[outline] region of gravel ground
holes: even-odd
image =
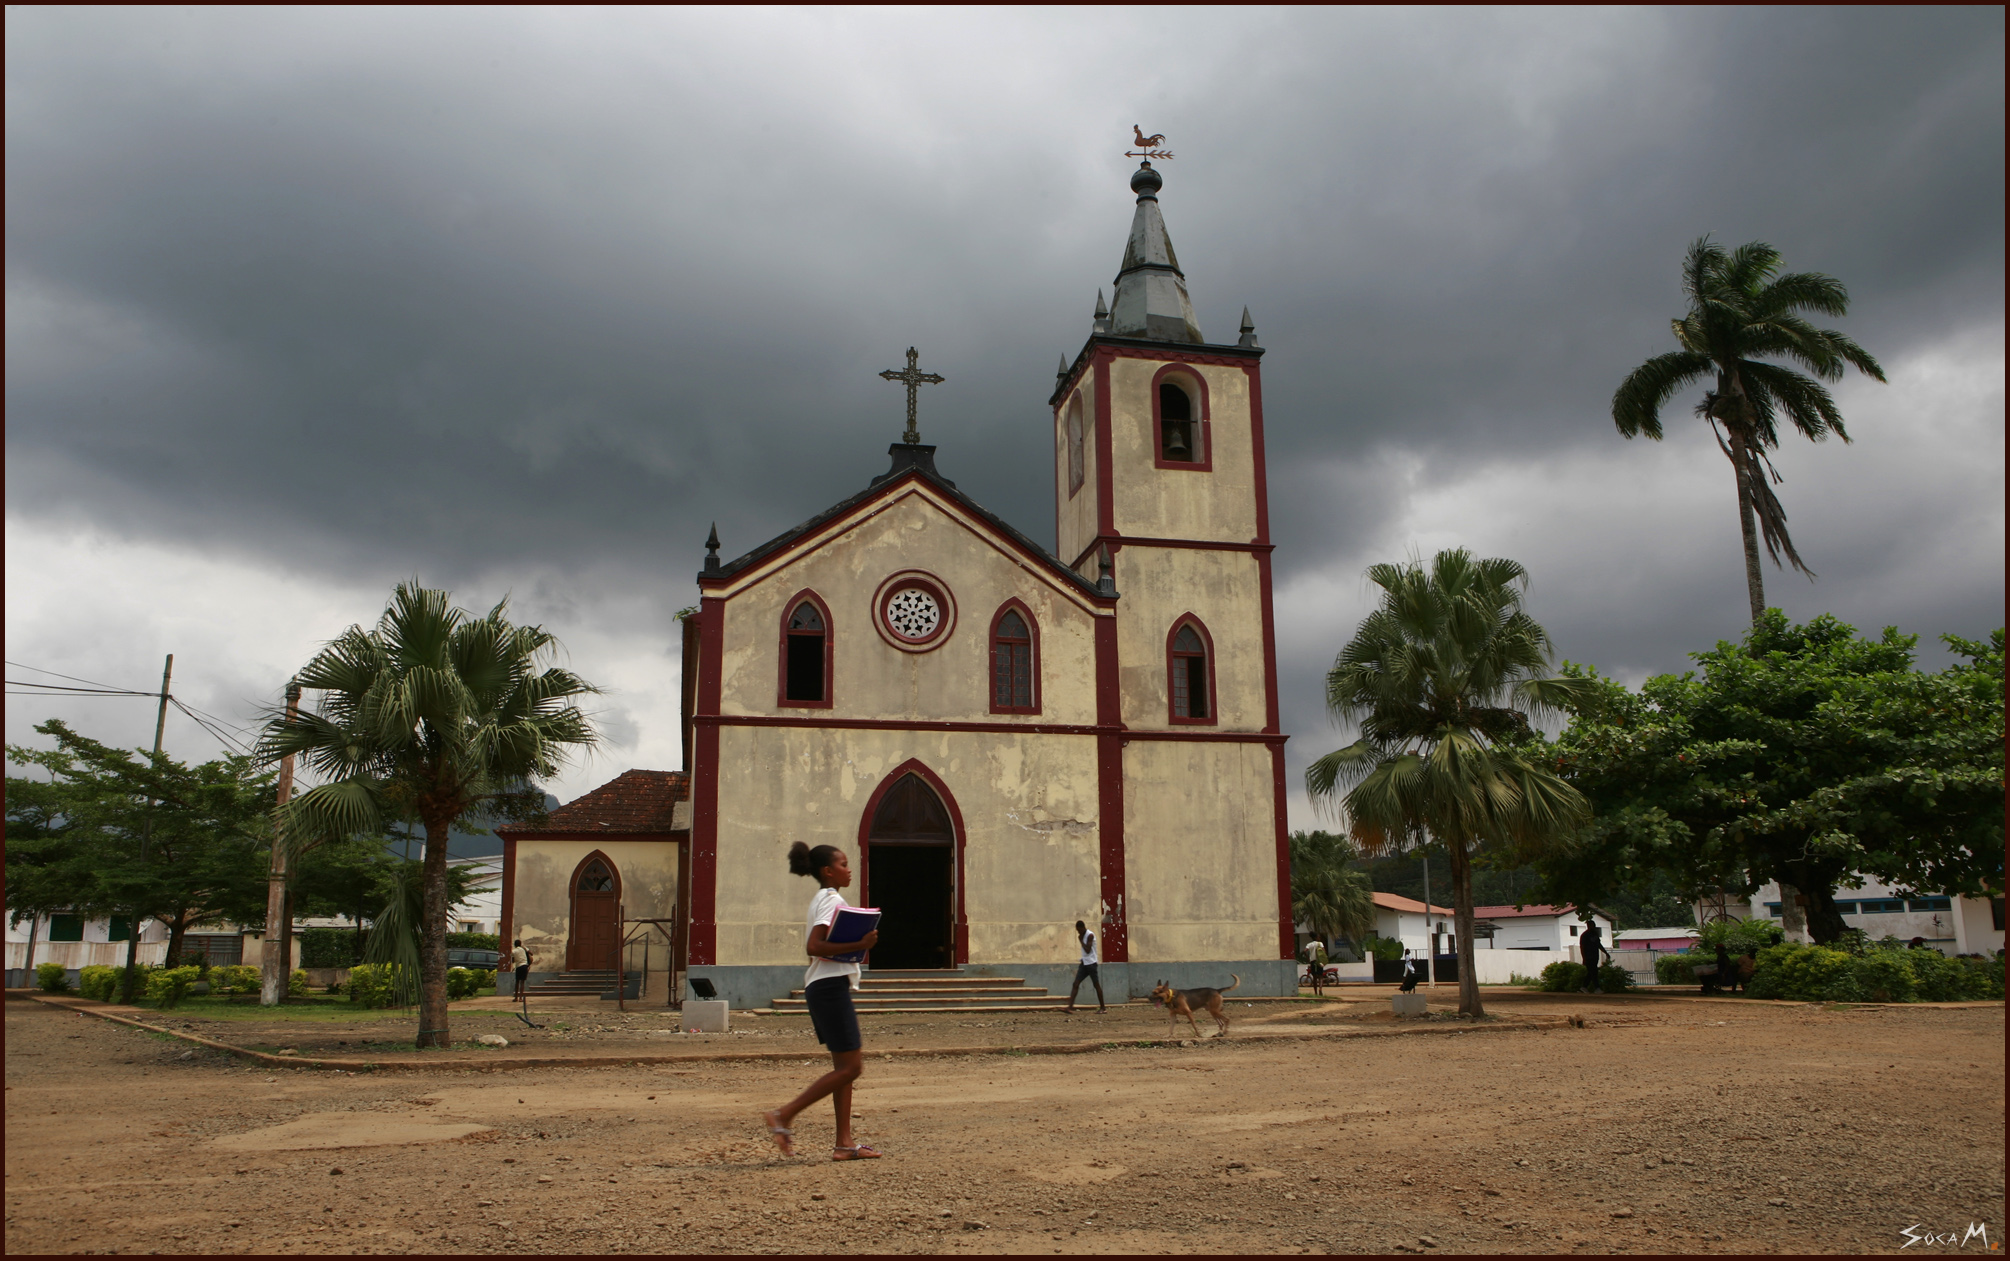
[[[764,1139],[755,1115],[789,1096],[822,1067],[796,1017],[759,1018],[761,1049],[805,1048],[803,1061],[361,1075],[273,1070],[10,995],[6,1006],[6,1220],[8,1252],[1352,1252],[1897,1252],[1907,1227],[1954,1238],[1906,1251],[1953,1251],[1972,1222],[2001,1248],[2004,1192],[2004,1015],[2001,1008],[1874,1008],[1531,995],[1494,1002],[1502,1027],[1440,1036],[1347,1037],[1387,1021],[1374,1003],[1237,1007],[1238,1037],[1074,1055],[925,1056],[870,1062],[858,1089],[859,1135],[888,1153],[880,1162],[830,1163],[828,1110],[812,1109],[797,1125],[802,1156],[784,1161]],[[1164,1035],[1163,1014],[1137,1007],[1098,1017],[871,1017],[867,1048]],[[1514,1030],[1517,1017],[1558,1012],[1584,1017],[1585,1028]],[[624,1023],[586,1009],[575,1023],[604,1025],[609,1046],[639,1042]],[[1277,1041],[1258,1034],[1322,1026],[1339,1036]],[[754,1034],[709,1045],[755,1049]]]

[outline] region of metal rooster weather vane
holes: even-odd
[[[939,374],[919,372],[917,365],[918,355],[916,348],[910,347],[906,353],[907,367],[903,370],[887,370],[879,373],[884,379],[904,383],[907,391],[907,426],[903,440],[908,445],[919,444],[916,411],[917,390],[921,384],[940,383],[946,379]]]
[[[1175,155],[1163,148],[1165,138],[1163,134],[1145,135],[1139,125],[1134,124],[1134,142],[1139,148],[1135,151],[1127,151],[1125,156],[1144,158],[1148,166],[1150,159],[1172,159]]]

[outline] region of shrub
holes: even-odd
[[[1400,961],[1403,956],[1403,946],[1399,939],[1376,937],[1370,937],[1364,944],[1364,948],[1373,959],[1387,962]]]
[[[171,1009],[177,1005],[200,975],[200,969],[194,966],[155,969],[146,978],[146,997],[156,1001],[162,1009]]]
[[[1696,944],[1690,950],[1691,955],[1713,960],[1716,946],[1722,943],[1734,958],[1750,950],[1755,951],[1779,944],[1784,940],[1784,929],[1769,919],[1718,920],[1702,926]]]
[[[1532,990],[1539,990],[1543,987],[1540,979],[1527,976],[1517,972],[1511,972],[1509,984]]]
[[[1760,950],[1747,993],[1756,998],[1781,998],[1805,1001],[1862,1001],[1862,995],[1852,971],[1853,959],[1844,952],[1820,946],[1784,943]]]
[[[1598,987],[1600,992],[1610,994],[1624,993],[1635,988],[1635,984],[1629,971],[1618,965],[1607,963],[1598,968]]]
[[[457,967],[449,970],[447,976],[447,990],[450,999],[461,999],[481,996],[494,990],[496,975],[495,970],[471,969]]]
[[[119,968],[102,965],[91,965],[80,969],[79,992],[85,998],[100,1001],[112,1001],[118,994]]]
[[[225,965],[211,968],[208,978],[213,992],[221,994],[256,994],[260,992],[262,983],[261,969],[254,965]]]
[[[362,959],[362,935],[357,929],[333,927],[309,927],[297,931],[301,966],[311,968],[334,967],[349,967]]]
[[[46,993],[67,993],[70,988],[66,966],[53,962],[46,962],[37,965],[35,970],[37,986]]]
[[[1583,990],[1586,977],[1586,969],[1582,963],[1564,960],[1549,963],[1541,972],[1540,987],[1545,992],[1562,992]]]
[[[1910,964],[1918,985],[1913,1000],[1930,1002],[1999,999],[2004,996],[2002,959],[1987,960],[1952,958],[1930,950],[1907,950],[1902,953]]]
[[[479,949],[500,951],[500,934],[472,932],[451,932],[446,935],[446,944],[448,949]]]
[[[1853,959],[1850,975],[1861,1001],[1884,1002],[1903,1002],[1912,1001],[1919,986],[1914,963],[1906,955],[1924,953],[1872,949]],[[1840,984],[1831,988],[1841,989]]]
[[[291,997],[304,997],[308,994],[309,981],[305,970],[295,969],[288,978],[287,995]]]
[[[1656,980],[1663,985],[1691,985],[1700,983],[1692,970],[1697,963],[1714,961],[1714,955],[1708,960],[1691,953],[1659,955],[1655,960]]]
[[[351,969],[348,990],[349,1000],[369,1008],[384,1008],[392,1006],[396,1000],[397,964],[361,964]]]

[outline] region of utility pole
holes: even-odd
[[[141,934],[141,916],[138,908],[133,908],[128,927],[128,951],[121,992],[123,1001],[132,1002],[137,965],[137,948]],[[170,694],[173,654],[166,655],[160,693],[153,753],[157,762],[162,748],[166,712]],[[147,805],[147,811],[142,821],[141,860],[146,862],[150,846],[153,800],[150,796]],[[166,960],[170,966],[175,960]]]
[[[289,874],[289,841],[283,812],[292,795],[295,763],[292,753],[281,759],[277,788],[277,808],[275,812],[265,931],[261,945],[261,1006],[278,1006],[288,989],[291,938],[290,910],[287,886]],[[289,723],[297,717],[301,688],[296,680],[290,680],[285,690],[286,719]]]
[[[1436,932],[1430,888],[1428,853],[1427,849],[1419,849],[1422,858],[1425,899],[1424,900],[1426,927],[1427,983],[1435,987]]]

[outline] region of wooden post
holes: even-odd
[[[617,900],[617,983],[616,988],[618,1010],[625,1012],[625,961],[626,931],[625,908],[621,902]]]
[[[290,754],[282,758],[278,781],[271,859],[268,880],[268,900],[265,931],[261,944],[261,1006],[278,1006],[287,992],[290,943],[290,908],[287,888],[289,875],[288,860],[289,841],[285,833],[284,808],[292,795],[294,775],[294,757]],[[289,681],[285,692],[287,721],[297,717],[301,688],[296,681]]]

